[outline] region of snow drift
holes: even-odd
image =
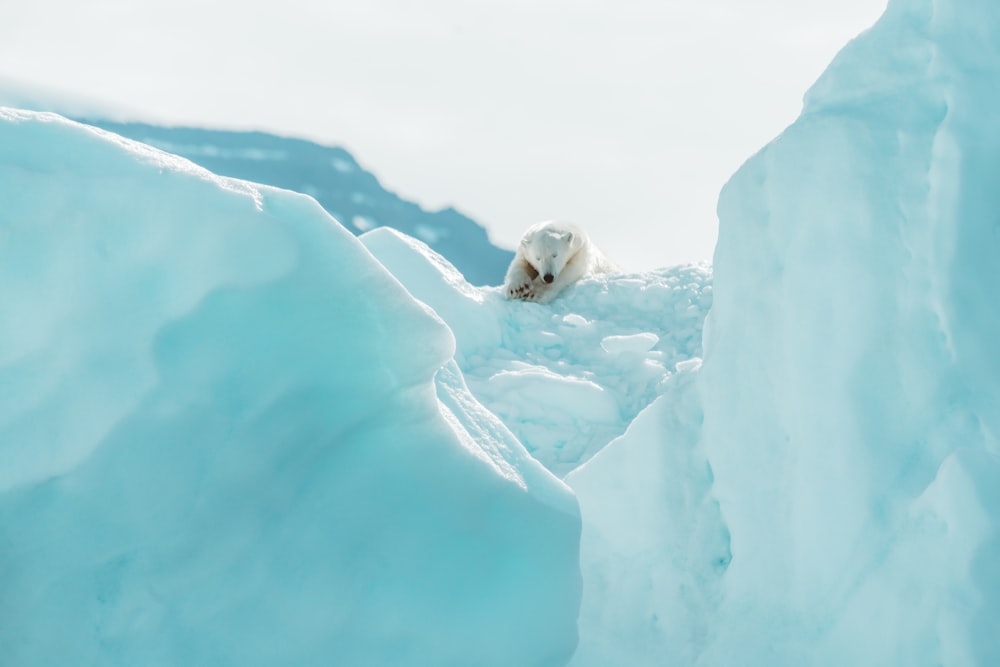
[[[182,159],[49,115],[0,110],[0,493],[0,663],[14,665],[123,664],[561,665],[575,647],[580,582],[577,561],[579,518],[575,501],[470,394],[449,364],[455,339],[441,321],[407,294],[358,242],[307,197],[214,176]]]
[[[361,241],[419,299],[433,308],[451,328],[457,340],[456,361],[474,395],[501,419],[539,461],[561,477],[582,464],[614,438],[622,434],[638,413],[663,393],[676,365],[700,356],[702,324],[712,302],[711,272],[704,264],[683,265],[640,274],[623,274],[586,277],[545,305],[505,300],[499,288],[477,288],[469,285],[452,266],[423,243],[384,227],[361,235]]]

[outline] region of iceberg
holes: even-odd
[[[472,396],[454,369],[455,337],[438,317],[411,297],[359,242],[308,197],[213,175],[186,160],[56,116],[1,109],[0,119],[0,487],[0,663],[12,665],[106,664],[111,665],[563,665],[577,643],[579,511],[571,491],[533,460],[503,425]]]
[[[747,162],[725,187],[719,201],[720,236],[715,257],[715,301],[706,325],[703,376],[704,442],[732,549],[714,645],[703,657],[707,664],[834,665],[988,665],[1000,662],[1000,449],[997,438],[1000,421],[1000,320],[995,299],[1000,277],[996,174],[1000,171],[1000,122],[995,115],[1000,79],[1000,15],[986,2],[893,0],[878,23],[846,47],[806,96],[801,118]]]

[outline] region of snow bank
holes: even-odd
[[[802,118],[734,175],[719,200],[720,238],[715,258],[715,304],[706,327],[704,378],[705,443],[732,546],[718,639],[704,655],[705,664],[836,665],[984,665],[1000,663],[1000,448],[996,439],[1000,428],[1000,312],[995,306],[1000,277],[998,225],[1000,154],[1000,118],[992,111],[1000,101],[1000,16],[991,2],[896,0],[872,29],[847,46],[808,94]]]
[[[530,459],[506,429],[474,400],[449,362],[455,341],[443,323],[410,297],[353,237],[306,197],[214,176],[186,161],[56,117],[1,109],[0,116],[0,523],[0,663],[14,665],[118,664],[123,665],[563,665],[576,643],[578,511],[570,491]]]
[[[637,414],[663,393],[676,364],[701,355],[701,326],[712,302],[711,271],[704,265],[688,265],[639,274],[618,274],[590,277],[572,286],[551,303],[543,305],[504,299],[499,288],[472,288],[450,264],[419,241],[384,227],[361,235],[361,241],[419,299],[434,309],[448,324],[457,339],[456,359],[473,394],[497,415],[539,461],[559,475],[565,475],[624,432]]]

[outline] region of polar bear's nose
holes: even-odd
[[[548,273],[543,276],[544,283],[552,283],[554,279],[554,276],[550,273]]]

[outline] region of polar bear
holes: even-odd
[[[524,234],[505,278],[505,296],[509,299],[520,299],[542,303],[550,301],[564,288],[588,274],[612,272],[616,267],[591,242],[582,229],[572,223],[557,221],[547,221],[532,225]]]

